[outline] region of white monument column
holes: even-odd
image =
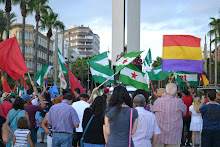
[[[127,0],[127,52],[140,51],[140,0]]]
[[[112,65],[115,65],[116,61],[117,55],[121,55],[119,54],[124,51],[124,44],[125,40],[124,33],[124,16],[125,18],[124,9],[124,0],[112,0]]]

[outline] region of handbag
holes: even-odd
[[[130,118],[130,125],[129,138],[129,147],[131,147],[131,141],[132,127],[132,121],[133,113],[133,109],[131,107]]]
[[[82,138],[80,140],[80,147],[84,147],[84,144],[83,139],[88,128],[94,116],[95,115],[92,115],[88,123],[87,124],[82,136]]]

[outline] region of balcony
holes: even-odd
[[[38,57],[37,58],[37,62],[41,63],[42,64],[46,64],[46,60],[42,58]]]
[[[78,39],[70,40],[71,43],[80,42],[87,42],[92,43],[93,41],[93,39],[80,39],[76,38]]]
[[[89,48],[92,49],[94,47],[91,45],[73,45],[75,46],[71,46],[71,48],[75,48],[82,49],[88,48],[89,50]]]

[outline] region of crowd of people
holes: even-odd
[[[168,83],[165,88],[161,88],[151,95],[143,89],[138,89],[131,94],[127,90],[125,86],[116,86],[111,93],[108,88],[104,88],[104,94],[100,94],[98,88],[94,88],[92,92],[89,90],[85,93],[81,93],[79,88],[74,89],[74,92],[63,90],[60,95],[52,99],[46,87],[40,93],[31,81],[32,88],[25,94],[20,97],[14,93],[8,93],[6,92],[1,95],[0,112],[0,146],[15,147],[33,147],[37,142],[37,131],[40,129],[36,117],[37,112],[42,119],[40,126],[43,130],[41,143],[44,143],[44,134],[47,133],[47,147],[75,147],[79,146],[90,147],[166,147],[193,146],[198,145],[204,147],[220,147],[220,104],[219,106],[220,93],[213,90],[208,91],[206,96],[197,97],[195,92],[187,82],[188,88],[178,94],[176,84],[172,83]],[[198,143],[195,142],[197,134],[199,139]]]

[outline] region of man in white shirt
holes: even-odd
[[[134,106],[138,112],[138,125],[136,131],[134,135],[132,135],[132,139],[135,147],[154,147],[155,144],[160,133],[160,130],[155,116],[153,113],[146,110],[144,108],[146,104],[146,102],[145,97],[141,94],[139,94],[135,96],[133,100],[134,103],[133,104]],[[151,140],[152,138],[152,142]]]
[[[89,98],[89,95],[85,93],[83,93],[79,95],[79,97],[80,101],[74,102],[72,105],[72,106],[75,110],[76,111],[80,121],[79,126],[80,127],[76,128],[77,138],[78,145],[81,138],[83,133],[82,122],[83,117],[84,113],[84,110],[89,107],[90,107],[90,104],[88,103],[87,102]]]

